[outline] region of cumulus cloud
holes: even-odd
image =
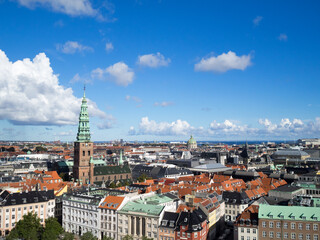
[[[57,44],[56,49],[66,54],[73,54],[77,52],[83,52],[87,51],[88,52],[92,52],[93,50],[94,49],[88,46],[83,45],[75,41],[68,41],[64,44]]]
[[[187,121],[179,120],[171,122],[156,122],[155,120],[151,120],[147,117],[143,117],[140,122],[137,130],[132,125],[129,130],[129,135],[150,135],[173,136],[185,136],[189,134],[210,138],[239,139],[251,138],[256,139],[276,139],[290,138],[294,139],[305,137],[316,137],[320,135],[320,117],[312,121],[304,121],[296,118],[291,120],[288,118],[281,119],[278,124],[273,123],[268,119],[259,119],[258,123],[260,127],[251,127],[247,125],[238,123],[232,120],[226,120],[222,122],[212,121],[207,128],[191,126]]]
[[[239,125],[234,122],[235,121],[227,120],[223,121],[225,122],[219,123],[215,120],[212,122],[211,122],[209,127],[208,132],[210,135],[215,135],[219,136],[228,135],[240,135],[247,134],[251,133],[252,134],[255,130],[256,129],[250,128],[246,125]]]
[[[279,35],[278,38],[280,41],[287,41],[288,40],[288,36],[284,33],[283,33]]]
[[[154,106],[158,106],[165,107],[173,105],[175,103],[168,101],[164,101],[162,102],[156,102],[155,101]]]
[[[171,136],[169,135],[178,136],[183,136],[187,135],[196,130],[187,122],[186,121],[178,120],[175,121],[170,123],[168,122],[159,122],[159,123],[153,120],[149,120],[149,118],[147,117],[143,117],[140,122],[138,131],[133,127],[130,128],[129,133],[131,135],[154,135]]]
[[[206,58],[202,58],[200,62],[196,64],[195,65],[195,71],[203,71],[220,72],[220,73],[235,69],[238,70],[244,70],[249,66],[251,65],[251,54],[247,55],[237,56],[235,52],[229,51],[228,53],[224,53],[218,56],[214,56]]]
[[[158,52],[159,53],[153,54],[148,54],[140,56],[138,56],[138,61],[137,63],[142,66],[148,67],[155,68],[163,66],[168,66],[168,65],[171,61],[169,58],[165,59],[165,58],[162,54]]]
[[[133,70],[128,67],[124,62],[119,62],[112,65],[105,69],[98,68],[92,71],[91,76],[96,79],[112,81],[119,85],[124,86],[126,86],[133,82],[134,74]]]
[[[273,135],[280,136],[278,135],[287,136],[292,136],[302,134],[312,134],[313,130],[315,132],[319,132],[320,128],[317,127],[318,122],[317,119],[313,122],[304,123],[301,119],[296,119],[291,120],[288,118],[284,118],[277,124],[272,123],[269,119],[259,119],[259,124],[264,126],[265,128],[260,130],[259,133],[264,134]]]
[[[4,52],[0,50],[0,119],[6,119],[14,124],[29,125],[62,125],[77,124],[79,111],[80,111],[81,99],[74,96],[71,88],[66,88],[59,84],[58,75],[54,74],[53,70],[50,65],[50,60],[44,53],[40,53],[32,60],[28,58],[14,62],[10,62],[8,58]],[[103,119],[106,118],[106,114],[97,107],[96,103],[88,99],[89,116],[97,116]]]
[[[264,18],[261,16],[257,16],[257,17],[253,19],[253,22],[254,26],[258,26],[262,20]]]
[[[89,0],[16,0],[19,4],[25,7],[32,9],[34,9],[38,7],[43,7],[51,10],[52,11],[66,14],[74,17],[79,16],[83,16],[96,17],[102,21],[103,17],[99,10],[94,8]]]
[[[113,44],[110,42],[106,43],[106,44],[105,48],[107,52],[111,52],[114,48]]]

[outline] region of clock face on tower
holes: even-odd
[[[88,144],[88,143],[86,143],[85,145],[87,148]]]

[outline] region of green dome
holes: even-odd
[[[189,141],[188,139],[188,144],[192,144],[196,143],[196,140],[194,139],[192,135],[191,134]]]

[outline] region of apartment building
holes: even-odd
[[[258,216],[259,206],[255,205],[252,205],[245,209],[243,213],[238,216],[236,221],[234,225],[234,240],[257,240],[259,231],[258,226]]]
[[[100,239],[101,237],[101,211],[98,211],[99,205],[103,198],[102,196],[92,195],[82,193],[73,193],[71,194],[67,194],[63,196],[63,200],[62,222],[62,226],[66,232],[74,233],[81,236],[84,232],[85,233],[89,231],[96,237]]]
[[[46,219],[50,217],[54,217],[55,205],[55,199],[53,190],[45,191],[35,191],[27,192],[11,193],[5,190],[0,195],[0,232],[2,236],[8,235],[10,231],[14,228],[16,224],[19,220],[23,219],[23,216],[31,212],[35,214],[40,218],[40,223],[44,224]]]
[[[306,240],[319,240],[320,234],[320,208],[316,207],[292,206],[282,206],[260,204],[259,208],[259,212],[258,216],[259,220],[259,240],[270,239],[279,239]]]

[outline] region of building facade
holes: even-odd
[[[101,211],[99,211],[99,207],[101,200],[102,202],[103,197],[85,194],[71,193],[73,194],[65,194],[63,197],[63,201],[62,226],[66,232],[68,232],[82,236],[81,235],[89,231],[96,237],[100,239],[101,237]]]
[[[54,194],[54,190],[44,191],[37,191],[14,193],[10,193],[5,190],[0,195],[0,232],[2,236],[8,235],[10,231],[14,228],[16,224],[19,220],[23,219],[23,216],[31,212],[37,215],[40,219],[41,224],[44,224],[46,219],[50,217],[54,217],[55,203]]]
[[[319,240],[320,232],[320,208],[314,207],[290,206],[282,206],[260,204],[259,208],[259,212],[258,216],[259,220],[259,240],[270,239],[286,239],[309,240]]]

